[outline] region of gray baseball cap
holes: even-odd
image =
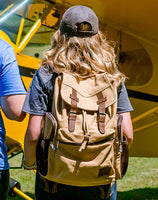
[[[99,24],[98,19],[96,15],[93,11],[93,10],[88,7],[80,5],[76,5],[78,6],[73,6],[68,9],[67,9],[62,18],[60,25],[60,33],[63,34],[67,35],[68,37],[77,36],[82,37],[91,36],[97,34],[99,29]]]

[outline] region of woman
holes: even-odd
[[[40,69],[36,71],[27,95],[23,110],[31,115],[30,116],[28,127],[25,138],[24,147],[24,167],[27,169],[33,169],[36,165],[36,148],[40,134],[42,129],[44,116],[47,111],[51,111],[53,91],[54,81],[58,73],[63,72],[73,74],[76,78],[81,79],[93,75],[106,72],[119,82],[120,87],[118,89],[118,107],[117,112],[123,115],[123,119],[122,126],[124,135],[126,135],[130,146],[133,139],[133,133],[130,113],[133,109],[129,101],[125,87],[123,83],[126,77],[117,70],[115,59],[116,60],[113,47],[109,45],[106,39],[99,30],[98,19],[94,12],[89,8],[85,6],[73,6],[67,10],[64,14],[60,25],[60,29],[53,35],[51,42],[52,48],[45,52],[43,60],[42,60]],[[44,191],[45,185],[45,181],[41,178],[37,171],[36,182],[36,199],[88,199],[116,199],[117,194],[116,183],[115,183],[110,187],[110,185],[100,186],[100,188],[96,187],[82,187],[68,186],[60,184],[57,185],[57,192],[49,193]],[[51,186],[55,187],[57,183],[49,182]],[[110,195],[108,195],[109,188],[111,188]]]

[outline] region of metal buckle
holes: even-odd
[[[77,114],[77,112],[75,111],[71,111],[71,109],[69,113],[72,114]]]
[[[107,114],[103,112],[99,112],[100,115],[105,115]]]

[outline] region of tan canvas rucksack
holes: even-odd
[[[56,78],[54,93],[53,106],[52,113],[46,113],[45,121],[43,130],[37,149],[37,163],[38,169],[42,177],[55,182],[75,186],[92,186],[108,184],[123,176],[121,169],[121,162],[122,140],[123,140],[121,128],[121,118],[117,113],[117,92],[118,84],[106,73],[99,74],[80,81],[78,82],[76,78],[69,74],[64,73]]]

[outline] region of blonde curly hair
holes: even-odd
[[[90,37],[66,37],[66,35],[61,35],[59,30],[55,32],[55,33],[51,39],[51,49],[45,51],[43,59],[40,66],[50,66],[50,71],[56,71],[57,73],[64,72],[68,72],[72,74],[77,77],[82,78],[100,73],[106,72],[112,76],[115,79],[120,82],[125,80],[126,76],[117,70],[116,61],[116,56],[113,48],[106,39],[104,35],[99,31],[97,34]]]

